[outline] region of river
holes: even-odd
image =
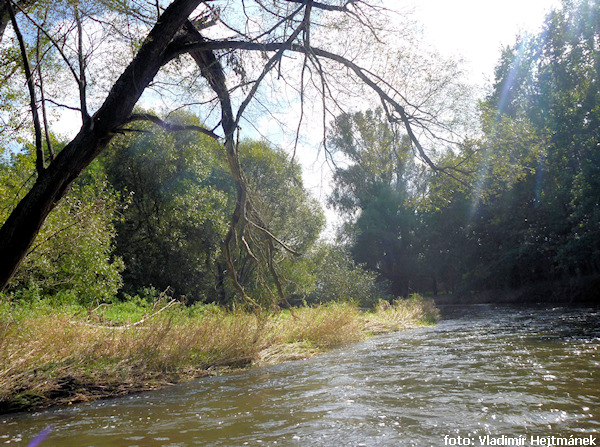
[[[51,431],[41,446],[229,446],[438,446],[527,441],[524,445],[531,445],[531,437],[545,443],[552,436],[562,439],[590,439],[600,446],[600,310],[585,308],[512,308],[481,305],[444,309],[445,318],[435,327],[411,330],[381,336],[308,360],[252,369],[239,374],[204,379],[158,391],[138,394],[122,398],[33,413],[0,416],[0,445],[28,445],[35,435],[51,425]]]

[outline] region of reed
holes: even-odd
[[[331,303],[326,305],[259,314],[237,310],[228,310],[209,305],[189,308],[173,303],[162,302],[153,308],[140,309],[133,306],[112,305],[92,310],[68,306],[52,307],[46,305],[18,306],[0,300],[0,412],[8,412],[57,404],[67,404],[162,387],[169,384],[256,364],[272,363],[309,357],[333,348],[364,339],[370,334],[431,322],[436,319],[436,310],[425,300],[412,299],[388,305],[381,304],[372,312],[363,312],[350,303]]]

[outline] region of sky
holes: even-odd
[[[415,19],[423,25],[425,36],[442,54],[449,56],[462,56],[466,61],[471,80],[480,86],[492,80],[494,67],[499,57],[502,46],[513,44],[518,33],[524,31],[536,32],[540,29],[546,14],[551,8],[561,5],[559,0],[434,0],[386,0],[391,7],[403,5],[414,12]]]
[[[514,43],[515,37],[521,30],[537,31],[541,25],[545,15],[551,8],[559,5],[561,0],[394,0],[382,0],[389,9],[411,12],[414,19],[423,26],[425,39],[444,56],[458,56],[463,58],[465,62],[464,68],[468,73],[471,82],[482,88],[492,80],[494,67],[499,57],[501,46]],[[78,121],[67,115],[57,127],[65,134],[74,134],[78,128]]]

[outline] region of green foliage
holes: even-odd
[[[236,190],[220,145],[212,140],[191,132],[162,132],[150,125],[140,124],[139,133],[120,136],[97,162],[93,163],[69,194],[53,212],[10,287],[16,299],[33,301],[51,298],[55,303],[105,301],[114,299],[122,283],[120,274],[125,265],[123,299],[138,303],[153,303],[162,290],[174,296],[186,295],[186,302],[217,302],[230,305],[234,299],[234,289],[230,284],[221,249],[236,199]],[[264,143],[247,141],[240,144],[240,157],[254,206],[265,228],[278,238],[272,245],[273,267],[286,295],[301,293],[311,287],[310,267],[300,254],[309,251],[317,239],[324,224],[324,217],[319,205],[303,187],[299,165],[292,163],[283,152]],[[35,171],[33,154],[15,154],[0,165],[1,217],[3,221],[36,178],[26,176]],[[277,301],[275,278],[264,264],[258,263],[242,250],[234,253],[234,261],[244,288],[266,307]],[[198,118],[181,114],[169,119],[183,124],[198,124]],[[266,240],[265,232],[256,228],[247,228],[249,237]],[[266,254],[255,250],[254,255],[266,258]],[[119,197],[126,197],[124,206],[120,206]]]
[[[541,34],[518,40],[515,46],[505,51],[498,67],[496,85],[487,102],[496,110],[497,118],[486,132],[486,137],[492,140],[499,153],[517,155],[521,166],[521,175],[515,177],[514,187],[502,190],[483,212],[485,225],[496,228],[496,241],[482,243],[507,266],[511,265],[510,282],[517,284],[526,281],[600,273],[600,241],[598,230],[598,199],[600,192],[597,176],[600,166],[598,152],[600,137],[600,50],[597,44],[600,34],[600,2],[593,0],[564,1],[563,8],[548,14]],[[505,122],[527,124],[523,132],[515,127],[503,128]],[[500,167],[511,164],[501,159],[495,162]],[[525,153],[514,152],[520,147],[525,148]],[[510,143],[513,138],[518,138],[519,144]]]
[[[290,161],[289,157],[281,150],[270,146],[264,142],[254,142],[248,141],[240,144],[240,162],[247,179],[253,204],[267,228],[288,246],[298,252],[304,252],[312,246],[318,237],[325,223],[324,214],[319,204],[303,187],[300,164]]]
[[[345,229],[345,236],[349,242],[352,255],[355,261],[380,274],[381,278],[388,281],[395,296],[408,295],[411,280],[416,275],[417,254],[415,230],[416,224],[414,201],[418,188],[419,169],[415,165],[409,142],[385,118],[381,109],[373,111],[359,112],[352,115],[344,114],[337,118],[329,134],[329,145],[349,163],[344,167],[337,167],[334,173],[335,187],[329,200],[334,207],[349,216]]]
[[[469,290],[517,287],[536,282],[600,274],[600,151],[600,48],[600,3],[596,0],[566,0],[561,8],[547,15],[542,33],[522,37],[503,51],[496,72],[496,82],[486,101],[480,105],[481,137],[464,141],[459,151],[444,153],[435,160],[446,172],[423,172],[414,166],[410,149],[378,111],[339,116],[332,126],[329,143],[344,158],[334,174],[336,185],[330,200],[336,209],[346,213],[345,235],[354,259],[391,280],[394,294],[406,295],[409,290]]]
[[[406,191],[408,185],[415,173],[414,161],[408,140],[400,134],[398,129],[387,122],[382,110],[377,109],[351,114],[342,114],[337,117],[332,125],[328,134],[328,143],[330,147],[343,162],[343,167],[337,167],[334,172],[334,190],[329,200],[331,205],[341,212],[350,214],[367,207],[373,196],[377,194],[382,185],[392,186],[396,189]]]
[[[214,144],[208,139],[185,133],[170,133],[158,131],[149,125],[141,125],[145,132],[137,135],[131,134],[117,138],[101,159],[101,163],[111,184],[122,194],[129,196],[129,204],[122,212],[122,220],[117,223],[117,253],[125,259],[126,269],[123,275],[127,293],[134,294],[144,287],[151,286],[165,291],[169,286],[177,295],[186,295],[190,301],[206,300],[214,286],[213,268],[220,252],[221,241],[226,231],[229,208],[229,197],[215,182],[214,171],[219,169],[214,153]]]
[[[388,295],[383,284],[377,281],[378,274],[365,268],[360,265],[356,265],[349,253],[341,248],[325,244],[320,244],[311,255],[312,259],[312,275],[314,279],[314,288],[306,297],[307,303],[323,303],[331,301],[358,303],[361,307],[372,307],[381,299],[389,299]]]
[[[599,152],[600,130],[600,50],[597,44],[600,34],[600,4],[597,0],[564,1],[563,8],[548,14],[541,34],[518,38],[515,45],[504,50],[497,68],[494,88],[481,108],[482,139],[466,142],[460,154],[445,154],[441,163],[446,166],[459,166],[462,183],[449,176],[431,174],[427,180],[427,196],[419,205],[423,265],[429,266],[442,286],[455,290],[519,287],[531,283],[600,274],[600,223],[598,210],[600,159]]]
[[[119,196],[108,184],[103,176],[88,174],[75,183],[65,198],[59,203],[42,228],[35,243],[15,275],[9,288],[17,299],[35,299],[52,294],[58,302],[73,302],[84,303],[111,300],[121,286],[121,273],[123,266],[121,259],[113,256],[113,241],[115,234],[113,215],[120,205]],[[30,172],[35,172],[33,154],[27,152],[15,154],[0,164],[0,222],[4,221],[34,180]]]
[[[262,223],[281,243],[269,241],[267,235],[257,228],[246,228],[248,240],[263,241],[252,252],[259,262],[244,250],[238,250],[235,258],[241,282],[250,296],[258,302],[268,307],[279,302],[276,280],[280,283],[284,295],[288,296],[304,293],[312,282],[308,258],[303,255],[309,251],[316,241],[325,223],[324,214],[318,202],[305,190],[302,182],[300,166],[289,158],[283,151],[274,148],[263,142],[253,142],[247,141],[240,144],[240,161],[247,180],[252,203]],[[269,245],[273,248],[271,252],[273,269],[276,273],[276,279],[268,269]]]
[[[144,133],[119,137],[101,159],[101,163],[110,181],[117,190],[130,197],[130,204],[123,212],[123,221],[118,223],[117,252],[125,261],[127,267],[123,275],[126,284],[125,291],[130,297],[148,285],[162,291],[168,288],[176,295],[185,295],[188,302],[217,302],[230,305],[234,295],[221,249],[237,196],[237,190],[229,172],[223,151],[218,143],[192,132],[167,133],[143,124]],[[303,187],[299,165],[290,162],[285,153],[262,142],[243,141],[239,144],[240,161],[246,177],[253,206],[259,214],[263,226],[289,249],[301,253],[307,251],[316,241],[324,223],[323,214],[318,204]],[[276,286],[264,263],[257,263],[253,257],[266,259],[267,253],[256,249],[251,255],[242,248],[232,253],[240,283],[253,298],[266,305],[273,304]],[[273,243],[273,265],[286,292],[294,293],[305,268],[279,243]],[[265,232],[249,226],[246,230],[248,239],[266,240]],[[183,124],[199,124],[196,116],[179,115],[169,119]]]
[[[354,227],[355,232],[351,251],[355,260],[359,263],[364,263],[367,268],[377,272],[391,283],[391,292],[396,296],[404,296],[408,294],[410,278],[414,278],[416,271],[416,237],[415,233],[416,219],[412,208],[408,206],[404,192],[387,185],[379,185],[366,207],[362,209]]]

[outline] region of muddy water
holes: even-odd
[[[600,310],[577,308],[525,309],[472,306],[465,309],[445,309],[445,319],[435,327],[386,335],[306,361],[254,369],[238,375],[205,379],[159,391],[113,400],[35,413],[0,417],[0,445],[28,445],[38,432],[51,425],[52,430],[41,446],[231,446],[254,445],[300,446],[441,446],[469,442],[473,445],[487,445],[491,442],[511,442],[515,445],[530,445],[531,438],[592,439],[600,446]],[[479,439],[489,434],[488,442]]]

